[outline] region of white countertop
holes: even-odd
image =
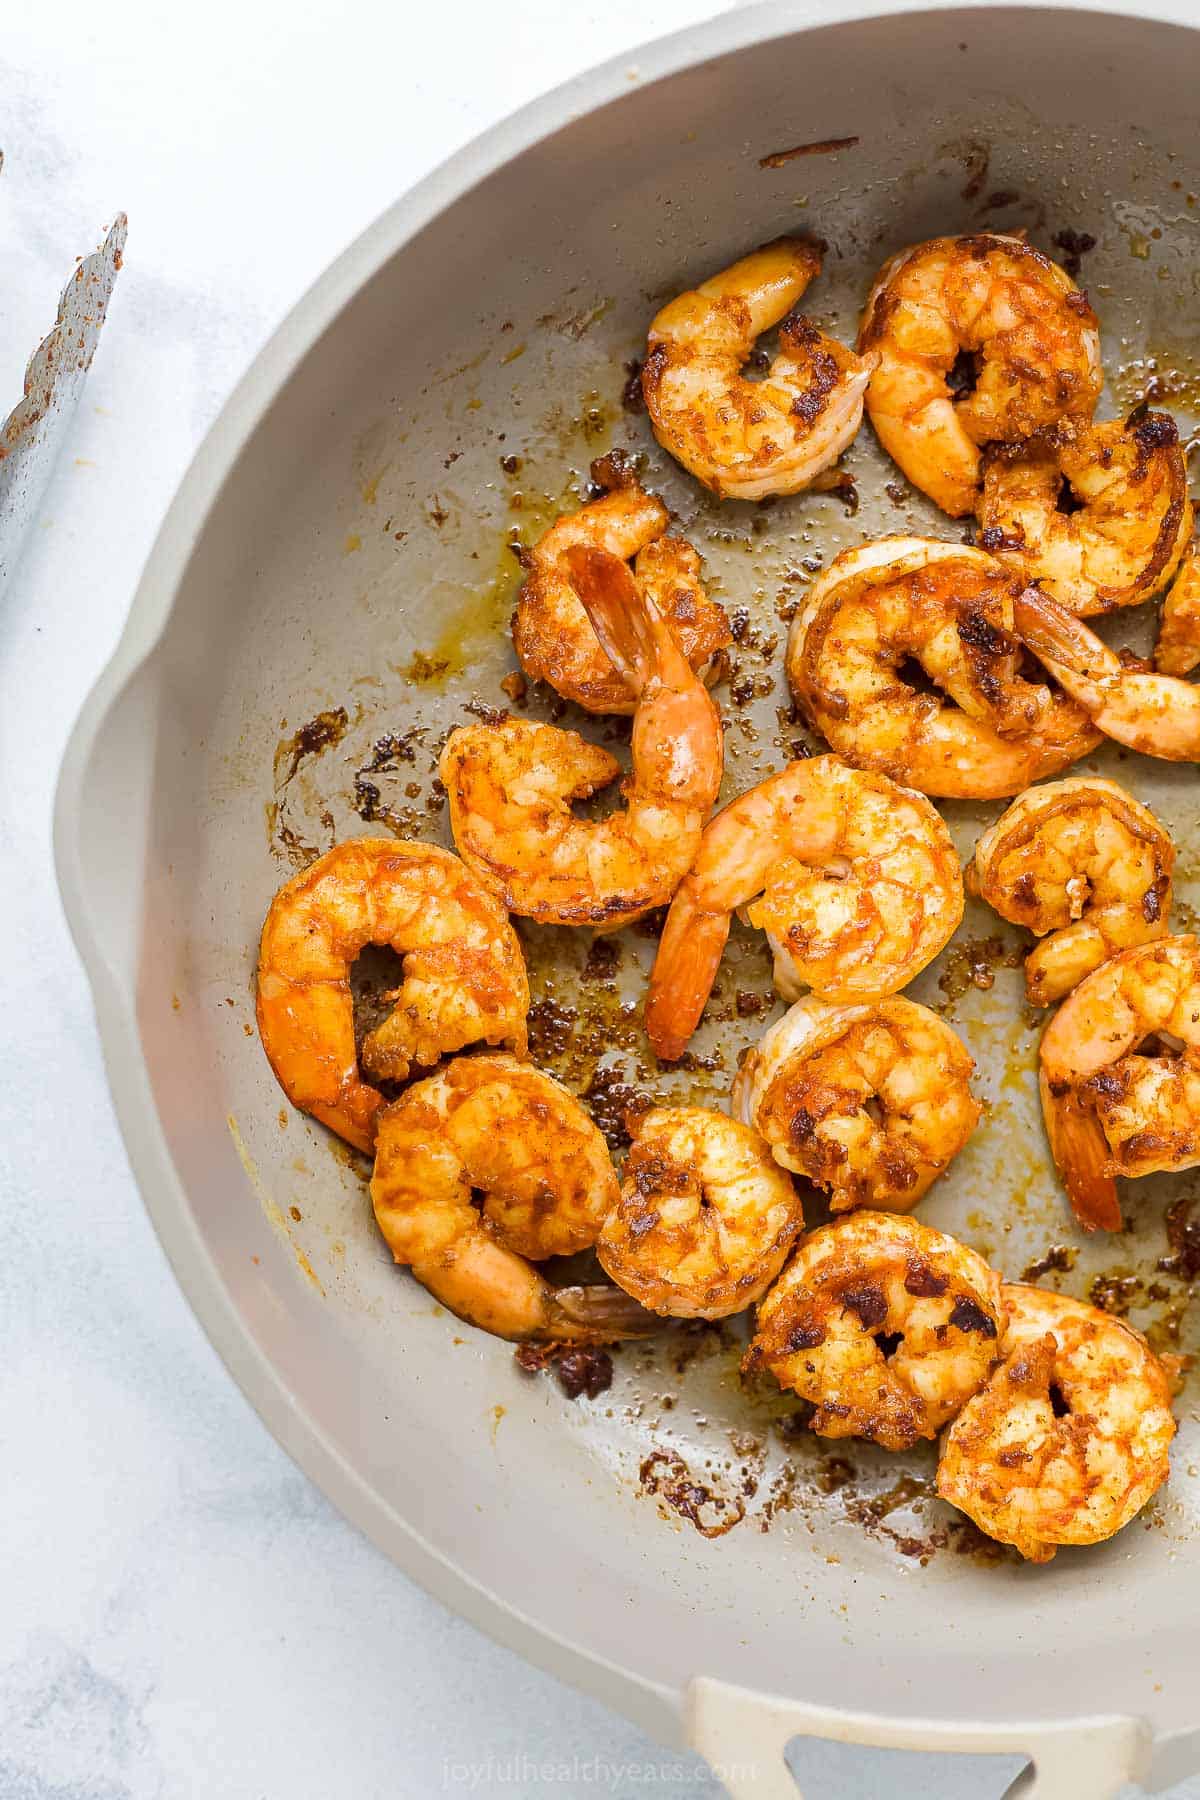
[[[0,412],[17,399],[25,356],[50,325],[63,279],[120,207],[131,216],[126,262],[71,442],[0,613],[0,840],[6,974],[6,1115],[0,1153],[0,1800],[396,1800],[458,1789],[479,1794],[710,1795],[720,1791],[697,1762],[656,1748],[624,1721],[516,1660],[413,1587],[330,1508],[267,1435],[195,1325],[157,1246],[124,1158],[102,1071],[88,991],[62,918],[50,858],[49,810],[58,758],[80,702],[115,642],[155,528],[202,432],[270,328],[331,257],[411,182],[487,123],[582,67],[714,10],[705,0],[525,0],[509,8],[461,0],[449,39],[446,10],[392,1],[213,0],[189,11],[123,0],[53,0],[7,8],[0,52]],[[823,1790],[839,1799],[1000,1793],[996,1772],[952,1775],[924,1757],[905,1773],[835,1769]]]

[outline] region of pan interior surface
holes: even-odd
[[[199,533],[164,637],[103,722],[84,786],[85,858],[99,909],[134,892],[108,961],[133,988],[155,1114],[189,1203],[189,1222],[259,1356],[391,1522],[379,1534],[401,1557],[405,1525],[501,1606],[629,1678],[621,1694],[676,1696],[692,1674],[890,1715],[983,1720],[1134,1711],[1166,1731],[1196,1722],[1195,1578],[1200,1561],[1200,1386],[1184,1384],[1170,1486],[1114,1543],[1034,1569],[989,1548],[931,1493],[933,1451],[891,1457],[793,1430],[793,1406],[738,1381],[739,1329],[678,1329],[655,1347],[618,1352],[613,1387],[590,1402],[515,1367],[511,1348],[460,1325],[392,1264],[371,1218],[363,1165],[282,1101],[253,1032],[255,942],[270,895],[294,867],[341,835],[388,830],[450,842],[435,761],[450,727],[512,703],[500,682],[516,668],[506,627],[521,573],[513,549],[585,496],[590,461],[614,447],[640,455],[737,623],[731,683],[718,694],[728,722],[727,797],[814,741],[792,715],[782,667],[786,622],[816,572],[842,548],[887,531],[962,532],[906,486],[864,429],[844,460],[857,495],[805,494],[766,506],[713,502],[660,451],[626,384],[660,302],[771,236],[807,231],[829,245],[805,310],[847,342],[872,275],[892,250],[940,231],[1023,228],[1052,254],[1057,233],[1093,236],[1080,276],[1101,319],[1109,417],[1149,392],[1174,412],[1186,437],[1200,428],[1200,202],[1192,192],[1200,39],[1188,31],[1104,15],[1001,9],[868,19],[773,38],[629,91],[525,150],[460,197],[377,272],[306,356],[251,437]],[[977,1060],[985,1122],[918,1216],[961,1235],[1005,1271],[1104,1299],[1172,1351],[1196,1348],[1184,1239],[1200,1184],[1188,1174],[1127,1187],[1125,1233],[1086,1241],[1073,1225],[1047,1156],[1035,1094],[1039,1019],[1023,1005],[1019,935],[973,905],[953,945],[911,990],[954,1023]],[[581,1090],[615,1133],[632,1092],[725,1101],[738,1053],[765,1028],[769,964],[757,936],[737,933],[689,1068],[658,1071],[640,1032],[640,1001],[654,942],[634,929],[598,948],[588,934],[522,928],[535,993],[534,1054]],[[1109,749],[1088,761],[1156,808],[1179,845],[1177,930],[1194,926],[1200,897],[1197,772]],[[145,802],[146,859],[130,876],[104,823]],[[964,856],[999,806],[944,806]],[[529,693],[529,715],[612,733]],[[772,153],[841,137],[855,145],[760,166]],[[1153,622],[1121,617],[1114,641],[1147,647]]]

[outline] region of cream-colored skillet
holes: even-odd
[[[661,300],[779,231],[809,230],[828,241],[825,270],[805,304],[846,341],[872,274],[894,248],[946,230],[1023,227],[1047,246],[1064,229],[1096,237],[1082,274],[1101,318],[1113,413],[1153,376],[1186,430],[1195,430],[1200,209],[1193,198],[1200,43],[1183,6],[910,8],[875,5],[767,6],[722,17],[573,83],[487,135],[403,199],[326,274],[255,363],[205,443],[166,520],[116,656],[89,701],[65,759],[56,843],[66,904],[92,979],[116,1102],[148,1207],[190,1300],[248,1396],[311,1477],[410,1573],[510,1645],[724,1766],[735,1794],[792,1793],[781,1750],[796,1732],[902,1747],[1028,1752],[1040,1800],[1112,1793],[1128,1777],[1166,1786],[1200,1765],[1200,1396],[1185,1387],[1172,1478],[1154,1511],[1110,1545],[1035,1569],[956,1555],[922,1462],[851,1452],[852,1477],[830,1481],[827,1450],[750,1414],[716,1334],[619,1359],[614,1388],[592,1403],[522,1375],[507,1346],[457,1327],[386,1258],[360,1177],[316,1126],[286,1113],[249,1025],[254,945],[264,909],[299,846],[364,829],[364,805],[445,842],[431,774],[439,739],[473,701],[494,705],[513,658],[505,627],[517,573],[506,542],[553,516],[603,448],[637,449],[730,605],[746,607],[755,637],[743,659],[776,684],[748,702],[731,747],[730,779],[744,785],[780,759],[789,740],[778,611],[839,548],[889,529],[951,535],[945,518],[899,488],[866,429],[851,450],[859,513],[832,495],[717,507],[663,456],[620,392]],[[1062,1243],[1074,1266],[1049,1278],[1081,1294],[1098,1278],[1131,1281],[1131,1318],[1189,1334],[1185,1288],[1156,1271],[1187,1176],[1138,1183],[1122,1238],[1085,1241],[1073,1230],[1041,1141],[1019,974],[999,957],[992,988],[962,987],[943,958],[915,994],[945,1000],[977,1060],[990,1118],[921,1214],[966,1238],[1012,1277]],[[1095,760],[1155,807],[1179,843],[1179,900],[1200,906],[1197,772],[1107,752]],[[579,974],[583,951],[563,934],[530,949],[536,987],[605,1035],[601,1068],[637,1062]],[[737,1052],[761,1026],[732,1009],[704,1038],[690,1091],[720,1100]],[[677,1466],[745,1516],[720,1536],[696,1531],[654,1471]],[[964,854],[998,809],[951,804],[944,809]],[[332,718],[313,755],[275,757],[307,720]],[[619,980],[641,993],[648,942],[624,940]],[[853,145],[761,165],[776,152],[846,137]],[[994,933],[995,920],[975,914],[962,935]],[[748,950],[737,983],[765,979]]]

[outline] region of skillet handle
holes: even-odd
[[[733,1800],[832,1800],[832,1796],[800,1791],[784,1760],[785,1747],[795,1736],[804,1735],[881,1748],[921,1751],[1027,1754],[1032,1760],[999,1800],[1109,1800],[1125,1783],[1138,1780],[1148,1764],[1151,1737],[1143,1722],[1131,1717],[1113,1716],[1080,1719],[1064,1725],[948,1726],[934,1722],[888,1720],[871,1714],[835,1710],[761,1694],[700,1676],[690,1683],[684,1703],[687,1742],[710,1762]]]

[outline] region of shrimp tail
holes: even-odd
[[[1014,603],[1015,624],[1019,635],[1104,734],[1133,749],[1170,761],[1200,760],[1200,689],[1168,675],[1152,675],[1143,664],[1126,664],[1078,618],[1035,588],[1027,588]]]
[[[686,878],[671,903],[651,975],[645,1015],[646,1033],[660,1061],[676,1061],[681,1057],[700,1020],[714,983],[731,925],[731,914],[705,911],[697,904],[690,879]]]
[[[639,695],[653,676],[663,673],[665,643],[680,656],[652,599],[639,587],[626,563],[605,550],[576,544],[563,554],[572,584],[604,652]]]
[[[1034,585],[1024,589],[1014,600],[1014,624],[1017,634],[1033,654],[1043,661],[1085,707],[1101,705],[1105,688],[1112,684],[1107,665],[1112,653],[1077,617]]]
[[[1066,1186],[1072,1209],[1078,1222],[1089,1232],[1097,1230],[1116,1231],[1122,1228],[1122,1217],[1106,1139],[1094,1114],[1082,1107],[1074,1092],[1056,1093],[1043,1070],[1039,1080],[1044,1118],[1053,1158]]]
[[[664,1329],[664,1321],[619,1288],[598,1283],[588,1285],[566,1286],[553,1289],[545,1336],[561,1341],[600,1344],[647,1337]]]
[[[374,1149],[378,1114],[384,1104],[382,1095],[359,1081],[348,1085],[336,1103],[313,1102],[308,1108],[315,1118],[365,1155],[372,1156]]]

